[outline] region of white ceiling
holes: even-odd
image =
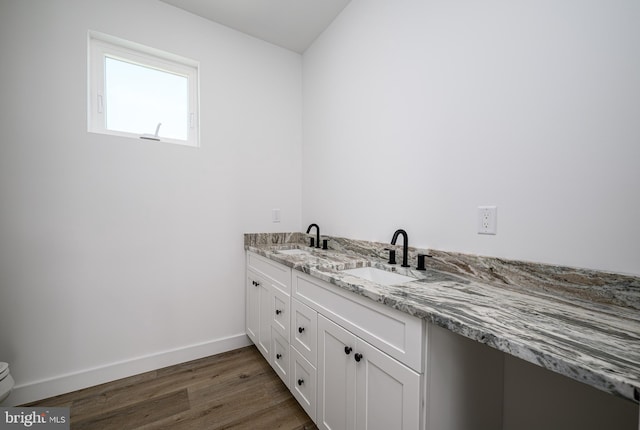
[[[247,34],[302,54],[345,7],[351,0],[160,0],[164,2]]]

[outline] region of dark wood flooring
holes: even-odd
[[[315,426],[276,374],[254,346],[250,346],[221,354],[141,374],[25,405],[30,406],[70,407],[71,417],[71,430],[95,429],[105,430],[114,429],[249,429],[316,430]]]

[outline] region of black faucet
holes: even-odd
[[[394,232],[391,242],[391,245],[395,245],[399,234],[403,235],[403,250],[402,263],[401,267],[410,267],[407,262],[408,256],[408,236],[405,230],[399,229]]]
[[[395,261],[396,255],[396,251],[392,249],[388,248],[384,248],[385,251],[389,251],[389,257],[388,264],[393,265],[397,264],[396,263],[396,259]]]
[[[316,235],[315,246],[316,248],[320,248],[320,229],[318,225],[314,223],[309,225],[307,230],[306,232],[308,235],[312,228],[312,227],[316,227]],[[314,247],[314,240],[312,237],[310,240],[310,247]]]

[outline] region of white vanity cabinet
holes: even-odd
[[[318,427],[325,430],[467,430],[484,429],[511,430],[579,428],[585,430],[605,428],[636,429],[640,420],[638,404],[605,393],[452,332],[344,289],[251,252],[246,252],[246,333]]]
[[[246,252],[246,329],[249,336],[307,413],[321,429],[343,430],[419,430],[424,412],[422,383],[424,373],[423,352],[425,322],[421,320],[277,263],[254,253]]]
[[[318,320],[318,406],[316,423],[320,429],[332,430],[419,429],[420,395],[420,375],[320,314]]]
[[[380,429],[419,430],[422,399],[422,363],[423,321],[341,289],[335,286],[301,273],[294,272],[292,278],[293,296],[294,308],[302,306],[317,312],[317,355],[310,352],[311,360],[317,359],[317,401],[314,421],[321,430],[365,430]],[[297,340],[292,343],[304,349]]]
[[[288,387],[290,379],[289,373],[290,367],[290,350],[289,346],[291,291],[291,269],[285,266],[253,253],[247,251],[246,258],[246,328],[247,334],[283,381]]]

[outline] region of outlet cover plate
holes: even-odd
[[[478,206],[478,234],[493,235],[497,235],[497,206]]]
[[[279,208],[276,208],[272,209],[272,222],[275,223],[280,223],[281,219],[281,212]]]

